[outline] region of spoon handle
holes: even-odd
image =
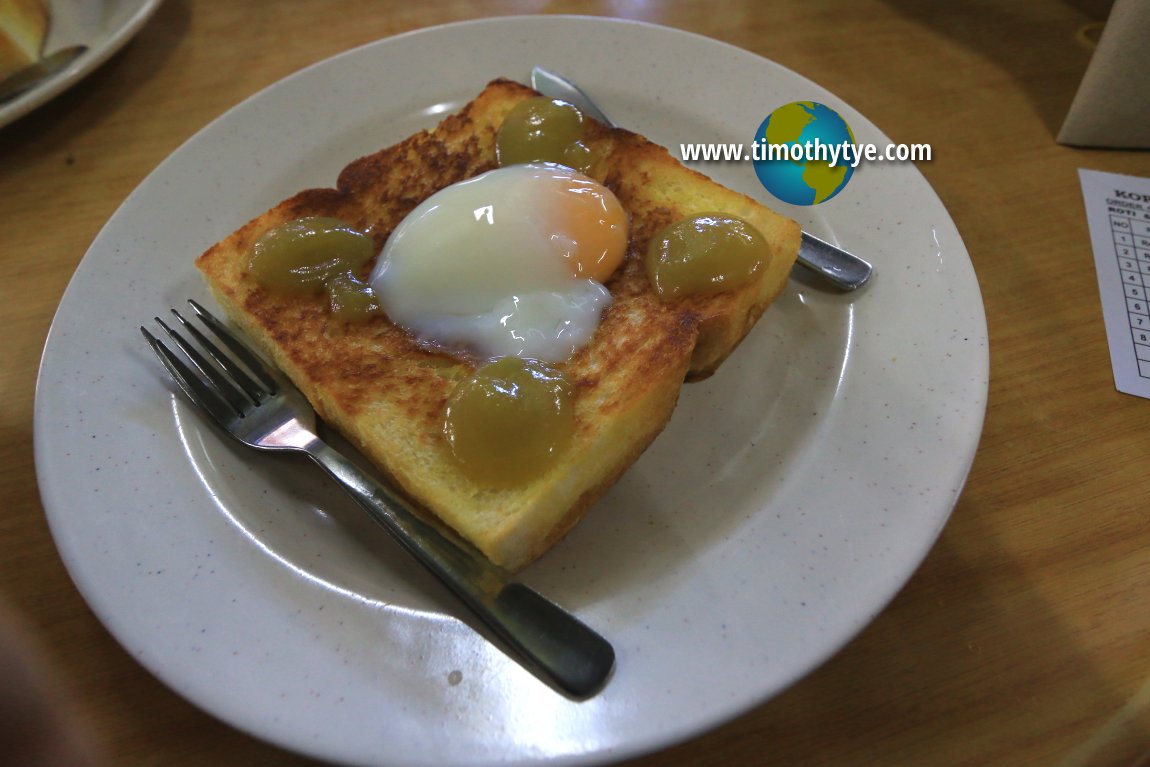
[[[803,231],[797,260],[802,265],[844,290],[855,290],[867,282],[873,273],[873,267],[866,261],[846,251]]]

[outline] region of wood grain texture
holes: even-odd
[[[314,765],[240,733],[189,705],[150,676],[106,633],[75,590],[56,553],[40,505],[33,467],[32,410],[38,361],[52,316],[73,270],[105,221],[145,175],[198,129],[252,93],[311,63],[385,36],[446,21],[518,13],[584,13],[641,19],[699,32],[773,59],[842,96],[896,141],[931,143],[935,158],[919,166],[957,222],[981,283],[990,331],[990,399],[982,441],[965,491],[935,549],[891,605],[836,657],[782,695],[709,734],[629,763],[634,767],[698,765],[1052,765],[1082,767],[1141,764],[1150,752],[1150,609],[1150,402],[1115,392],[1077,173],[1081,167],[1150,177],[1150,152],[1067,149],[1053,140],[1090,56],[1076,35],[1106,7],[1100,2],[871,0],[532,2],[244,2],[168,0],[133,42],[75,89],[0,131],[1,242],[0,333],[0,598],[16,606],[57,665],[57,685],[78,703],[110,765]]]

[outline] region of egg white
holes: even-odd
[[[566,230],[550,189],[576,172],[559,165],[528,164],[497,169],[440,190],[415,208],[396,228],[385,245],[369,281],[387,316],[425,342],[449,348],[462,348],[483,359],[510,356],[529,357],[552,363],[565,360],[591,339],[612,296],[599,282],[573,276],[563,254],[577,238],[577,233]]]

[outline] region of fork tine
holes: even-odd
[[[195,372],[167,348],[164,344],[145,328],[141,326],[140,330],[171,376],[192,402],[204,410],[221,425],[226,425],[229,419],[233,418],[237,413],[233,405],[222,397],[215,389],[205,384]]]
[[[212,387],[241,417],[255,403],[233,382],[207,359],[190,343],[158,317],[154,320],[168,335],[192,365],[199,373],[197,377],[204,385]]]
[[[203,333],[186,319],[174,308],[171,312],[188,332],[192,335],[211,359],[221,368],[239,385],[256,405],[269,395],[269,391],[254,380],[237,364],[229,357],[218,349]]]
[[[280,386],[277,378],[268,369],[257,354],[245,343],[229,331],[225,325],[195,300],[189,299],[188,302],[201,320],[229,349],[255,375],[271,394],[278,393]]]

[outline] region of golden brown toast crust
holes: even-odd
[[[499,491],[476,486],[455,471],[442,439],[442,409],[456,382],[474,370],[469,362],[427,350],[383,317],[352,325],[331,318],[324,296],[281,296],[261,289],[247,277],[247,251],[254,239],[272,226],[305,215],[335,216],[373,235],[378,249],[407,212],[435,191],[495,167],[494,136],[504,116],[517,102],[538,94],[522,85],[497,79],[459,113],[397,145],[350,163],[340,175],[335,189],[302,190],[205,252],[196,262],[227,314],[295,381],[320,414],[379,466],[411,498],[432,511],[496,562],[514,571],[533,560],[559,539],[638,456],[667,423],[685,377],[707,375],[725,357],[783,287],[798,245],[797,225],[679,165],[664,150],[631,133],[593,123],[588,141],[608,151],[598,176],[614,191],[631,216],[632,236],[625,263],[607,284],[613,299],[592,342],[561,367],[576,386],[576,437],[560,465],[522,487]],[[705,299],[663,303],[653,294],[641,262],[648,238],[658,229],[688,214],[721,209],[748,218],[766,234],[774,252],[762,279],[748,288]]]

